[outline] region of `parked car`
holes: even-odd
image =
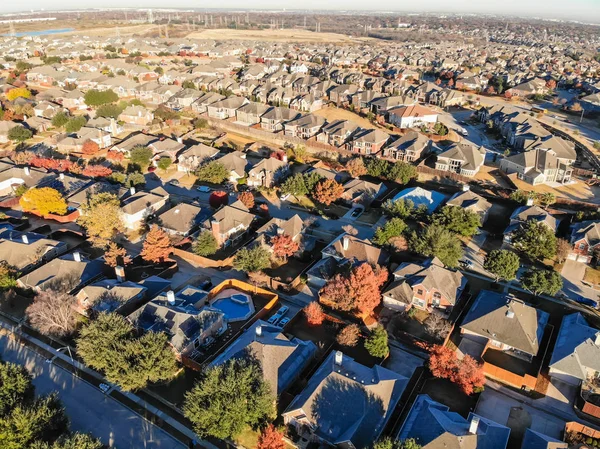
[[[278,327],[283,328],[289,323],[291,319],[289,317],[285,317],[281,319],[278,324]]]
[[[168,182],[171,185],[175,186],[179,186],[180,184],[179,180],[175,179],[173,179]]]
[[[352,211],[351,216],[351,217],[356,218],[363,212],[363,209],[357,208],[356,208]]]
[[[210,187],[206,186],[199,186],[197,189],[197,191],[205,193],[211,192],[213,190]]]
[[[283,194],[285,195],[281,195],[279,199],[281,200],[279,201],[286,201],[290,196],[290,194]]]

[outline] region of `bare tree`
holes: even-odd
[[[427,333],[433,337],[443,340],[445,339],[451,328],[451,324],[443,317],[437,313],[432,313],[425,322],[425,328]]]
[[[346,233],[350,235],[355,236],[358,234],[358,230],[354,227],[351,225],[350,224],[342,226],[342,230],[346,232]]]
[[[337,343],[343,346],[352,347],[356,346],[359,340],[360,336],[360,329],[358,325],[354,324],[349,324],[341,330],[338,334],[336,338]]]
[[[77,324],[77,314],[75,307],[77,303],[77,299],[71,295],[50,290],[45,290],[37,295],[34,299],[33,303],[26,309],[26,314],[32,326],[42,334],[57,337],[63,337],[71,334],[75,331]]]

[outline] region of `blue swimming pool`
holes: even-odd
[[[228,321],[231,322],[246,320],[254,313],[254,307],[251,301],[244,295],[238,294],[240,295],[235,294],[230,296],[217,299],[211,306],[222,311],[226,316]]]

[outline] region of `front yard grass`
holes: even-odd
[[[590,267],[586,267],[584,278],[584,282],[585,281],[595,285],[600,283],[600,270],[596,268]]]

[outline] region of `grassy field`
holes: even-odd
[[[365,38],[352,38],[346,35],[333,33],[317,33],[312,31],[301,29],[251,30],[217,29],[209,29],[205,30],[201,30],[190,33],[187,37],[192,39],[239,40],[283,41],[284,42],[310,42],[343,43],[365,41]]]

